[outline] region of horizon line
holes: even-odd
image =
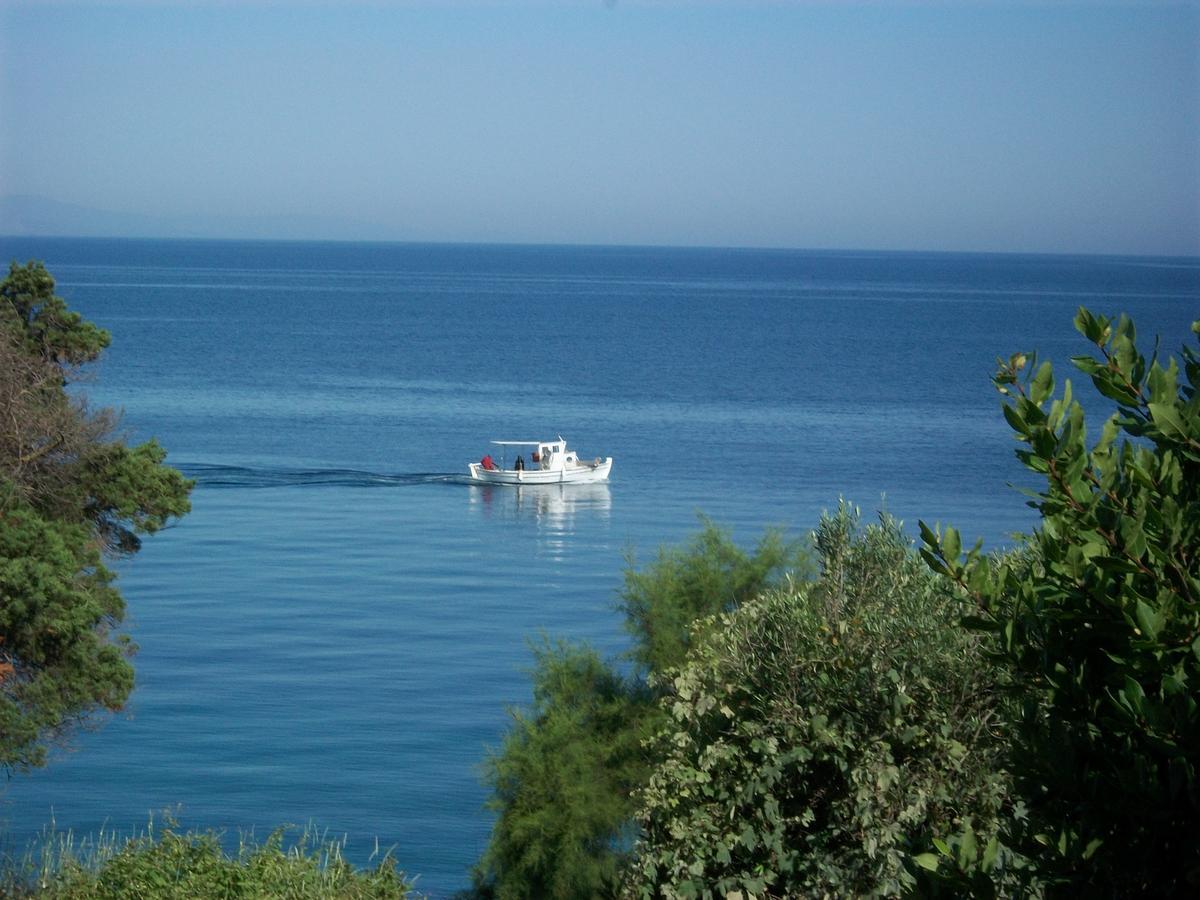
[[[409,246],[573,249],[636,249],[781,253],[903,255],[993,256],[1118,258],[1184,260],[1200,262],[1200,253],[1186,254],[1124,252],[1001,250],[959,250],[920,248],[890,249],[863,247],[800,247],[796,246],[647,243],[613,243],[526,241],[435,240],[366,238],[216,237],[211,236],[94,235],[0,233],[0,240],[136,241],[142,242],[279,244],[315,244]]]

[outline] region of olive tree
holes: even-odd
[[[856,511],[845,505],[822,519],[814,535],[822,570],[817,581],[790,581],[697,626],[698,638],[681,666],[658,676],[666,721],[651,746],[657,764],[640,796],[640,838],[624,889],[629,897],[891,896],[914,889],[938,838],[970,833],[982,853],[996,854],[995,825],[1007,784],[996,763],[998,714],[991,669],[983,660],[976,637],[960,629],[953,585],[926,569],[897,522],[886,516],[864,528]]]

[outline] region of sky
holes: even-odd
[[[717,2],[713,0],[479,0],[475,2],[289,2],[0,0],[0,197],[0,234],[22,226],[13,210],[35,207],[156,236],[183,235],[469,242],[623,244],[1176,255],[1200,255],[1200,4],[1193,2]]]

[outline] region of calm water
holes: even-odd
[[[127,712],[80,736],[42,772],[13,779],[0,796],[0,820],[17,846],[54,817],[60,829],[138,828],[152,811],[178,806],[185,825],[245,828],[314,821],[349,840],[349,856],[364,862],[379,841],[435,897],[463,886],[490,828],[477,767],[504,731],[507,707],[527,701],[528,640],[542,632],[587,640],[613,654],[625,645],[613,604],[626,549],[643,555],[693,534],[701,510],[749,542],[770,522],[803,534],[841,496],[905,519],[949,522],[995,546],[1033,521],[1010,482],[1023,481],[988,378],[998,355],[1035,347],[1058,361],[1085,350],[1069,323],[1077,305],[1134,314],[1142,334],[1176,350],[1200,309],[1198,260],[640,249],[0,239],[4,259],[44,258],[71,305],[115,335],[89,392],[95,402],[123,407],[131,437],[157,436],[198,483],[192,514],[120,568],[139,681]],[[615,456],[611,485],[519,490],[468,486],[460,476],[491,440],[536,438],[563,433],[582,454]]]

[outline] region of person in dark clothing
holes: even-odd
[[[525,470],[525,464],[522,456],[519,455],[516,460],[515,467],[516,470]]]

